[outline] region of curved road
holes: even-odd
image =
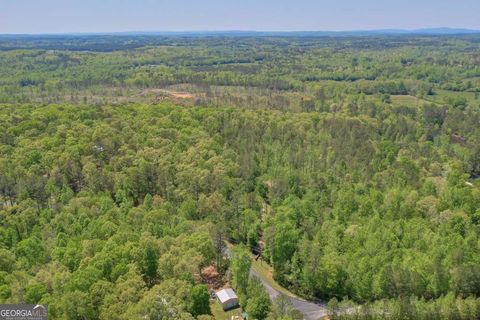
[[[262,283],[265,289],[269,295],[272,301],[280,295],[286,296],[291,302],[294,308],[301,312],[303,314],[304,320],[318,320],[328,315],[327,308],[325,303],[309,301],[296,297],[292,295],[286,295],[280,292],[271,286],[266,279],[265,279],[252,266],[250,270],[250,275],[258,278]],[[231,254],[230,248],[228,246],[224,248],[224,254],[230,258]]]
[[[292,303],[295,309],[299,310],[303,315],[305,320],[317,320],[327,315],[327,311],[326,304],[318,302],[314,302],[308,301],[295,297],[286,295],[271,287],[269,283],[258,273],[251,267],[250,273],[252,276],[256,276],[262,283],[267,292],[272,300],[276,298],[277,296],[282,295],[286,296]]]

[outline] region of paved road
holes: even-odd
[[[272,300],[280,295],[284,295],[291,301],[294,308],[301,312],[304,316],[304,320],[317,320],[327,315],[327,311],[326,304],[318,302],[308,301],[298,298],[291,296],[287,296],[275,289],[258,273],[252,268],[250,270],[250,275],[255,276],[260,279],[265,289],[269,295]],[[231,257],[231,251],[227,246],[224,250],[224,254],[229,257]]]
[[[308,301],[298,298],[290,296],[286,296],[292,303],[295,309],[299,310],[303,315],[305,320],[317,320],[327,315],[327,311],[326,304]],[[270,286],[270,284],[264,279],[252,268],[250,271],[250,275],[258,277],[272,300],[278,296],[284,294]]]

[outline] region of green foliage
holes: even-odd
[[[229,275],[247,311],[258,318],[299,319],[289,302],[278,300],[271,305],[260,283],[249,277],[253,251],[272,266],[274,279],[301,296],[328,301],[331,313],[339,319],[475,319],[479,317],[480,259],[480,127],[478,37],[394,37],[330,38],[302,37],[254,38],[122,37],[56,37],[38,42],[29,38],[0,42],[0,89],[0,297],[1,303],[48,303],[52,319],[189,319],[208,312],[208,294],[202,283],[202,269],[213,264],[222,275]],[[241,242],[232,252],[229,265],[225,241]],[[355,308],[358,312],[344,313],[345,308]]]
[[[476,319],[479,315],[479,304],[478,299],[471,297],[464,299],[460,298],[456,298],[451,294],[450,294],[435,300],[427,301],[413,297],[393,300],[383,300],[359,306],[347,301],[340,303],[333,319],[343,320],[356,319],[370,319],[374,320],[389,319],[393,320],[402,319],[437,319],[441,320],[454,319]],[[346,309],[351,312],[341,312]]]
[[[250,318],[261,320],[266,319],[269,313],[271,305],[270,297],[268,295],[259,279],[255,277],[251,277],[248,282],[248,289],[247,287],[248,295],[248,300],[245,308]]]
[[[208,292],[208,288],[204,285],[197,285],[192,288],[191,297],[192,295],[192,307],[191,312],[193,316],[206,315],[211,314],[210,305],[210,296]]]
[[[37,304],[47,292],[47,288],[44,284],[36,283],[37,284],[33,284],[26,287],[25,298],[27,303],[33,304]]]
[[[304,319],[303,315],[299,311],[295,309],[292,303],[289,298],[283,295],[279,295],[272,301],[271,312],[269,315],[268,319],[296,320],[300,320]]]
[[[30,266],[38,264],[42,264],[46,262],[48,258],[48,255],[44,243],[34,236],[33,236],[19,242],[16,247],[15,253],[19,260],[19,262],[26,266]]]
[[[147,243],[143,253],[142,261],[141,265],[141,269],[145,279],[148,284],[152,284],[155,280],[157,276],[158,256],[155,249],[151,243]]]
[[[10,272],[13,270],[15,261],[16,259],[15,254],[8,250],[3,248],[0,248],[0,271],[3,271]]]
[[[232,278],[232,286],[236,289],[241,301],[247,301],[247,293],[249,282],[250,269],[251,265],[250,254],[246,247],[239,246],[234,248],[232,252],[232,260],[231,264]]]

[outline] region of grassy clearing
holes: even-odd
[[[461,92],[445,90],[437,89],[439,90],[435,90],[436,95],[434,96],[439,102],[443,102],[445,97],[460,97],[468,99],[466,100],[470,102],[477,100],[474,92]]]
[[[438,89],[434,91],[436,92],[435,93],[440,96],[463,96],[468,99],[475,99],[475,92],[468,92],[454,91],[448,90]]]
[[[242,310],[240,307],[226,312],[222,309],[219,303],[215,300],[210,300],[210,305],[213,317],[217,320],[231,320],[234,316],[240,317],[241,320]]]
[[[391,97],[391,101],[393,105],[398,106],[416,106],[426,101],[413,96],[407,95],[392,95]]]
[[[391,97],[391,101],[392,105],[396,106],[400,106],[417,107],[422,105],[426,103],[431,104],[441,105],[444,101],[445,96],[434,95],[423,97],[425,98],[419,98],[414,96],[406,95],[392,95]]]

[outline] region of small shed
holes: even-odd
[[[232,309],[238,306],[239,304],[238,296],[236,294],[233,289],[229,288],[226,288],[216,292],[216,296],[224,311]]]

